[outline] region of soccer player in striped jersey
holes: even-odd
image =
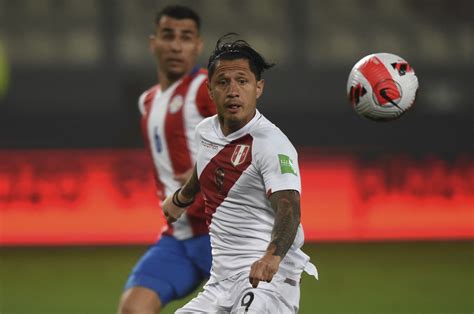
[[[243,40],[229,41],[224,37],[219,40],[208,64],[208,86],[209,92],[217,107],[217,115],[203,120],[196,129],[196,141],[199,146],[197,160],[192,177],[163,202],[163,210],[168,220],[173,221],[189,210],[201,191],[205,201],[206,213],[211,217],[210,230],[213,262],[211,276],[203,292],[175,313],[297,313],[299,308],[299,283],[303,270],[317,277],[316,267],[309,262],[309,257],[300,249],[305,239],[300,221],[300,199],[301,183],[296,150],[282,131],[263,116],[256,108],[257,101],[263,92],[264,82],[260,73],[273,66]]]
[[[215,114],[216,108],[209,96],[206,83],[207,71],[196,66],[197,57],[201,52],[203,44],[200,34],[200,17],[191,9],[184,6],[168,6],[158,13],[155,20],[155,32],[150,38],[150,47],[156,59],[159,83],[143,93],[139,99],[139,109],[142,115],[142,127],[145,143],[149,150],[154,164],[158,195],[162,199],[172,193],[184,183],[192,173],[196,157],[195,128],[204,118]],[[151,246],[138,262],[130,274],[120,301],[119,313],[159,313],[160,309],[170,301],[184,297],[195,289],[203,280],[209,277],[211,262],[211,249],[202,196],[198,196],[195,202],[183,216],[175,222],[167,224],[155,245]]]

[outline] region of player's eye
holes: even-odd
[[[162,39],[167,40],[172,40],[174,39],[174,35],[171,33],[163,33],[161,37]]]
[[[239,80],[238,78],[238,83],[241,85],[243,85],[247,83],[248,81],[245,79],[244,78],[240,78]]]
[[[227,85],[227,82],[229,82],[225,79],[219,79],[217,83],[219,84],[217,85],[223,86]]]
[[[182,41],[188,42],[193,40],[191,39],[193,39],[191,35],[184,35],[186,36],[182,36],[181,40],[182,38]]]

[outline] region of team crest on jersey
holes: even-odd
[[[170,101],[169,106],[169,112],[171,113],[175,113],[180,110],[184,103],[184,99],[181,95],[177,95]]]
[[[249,151],[250,151],[250,145],[238,144],[235,148],[231,158],[231,162],[234,167],[239,165],[243,163],[245,161]]]

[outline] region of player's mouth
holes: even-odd
[[[226,104],[225,106],[228,112],[232,113],[236,113],[239,112],[239,111],[242,106],[240,104],[230,103],[231,104]]]
[[[166,62],[171,65],[173,66],[174,64],[174,66],[179,65],[181,65],[185,62],[181,59],[177,58],[170,58],[166,59]]]

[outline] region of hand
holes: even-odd
[[[182,208],[175,205],[172,200],[173,194],[171,194],[163,201],[162,205],[162,209],[166,219],[169,223],[172,223],[176,221],[182,214],[186,209],[187,208]]]
[[[250,273],[249,280],[253,288],[257,288],[260,281],[270,282],[275,274],[278,270],[281,260],[280,256],[271,255],[267,253],[261,258],[252,264]]]
[[[186,171],[183,173],[175,175],[174,178],[176,181],[180,182],[181,185],[184,185],[186,182],[191,176],[193,174],[194,168],[190,168],[190,169]]]

